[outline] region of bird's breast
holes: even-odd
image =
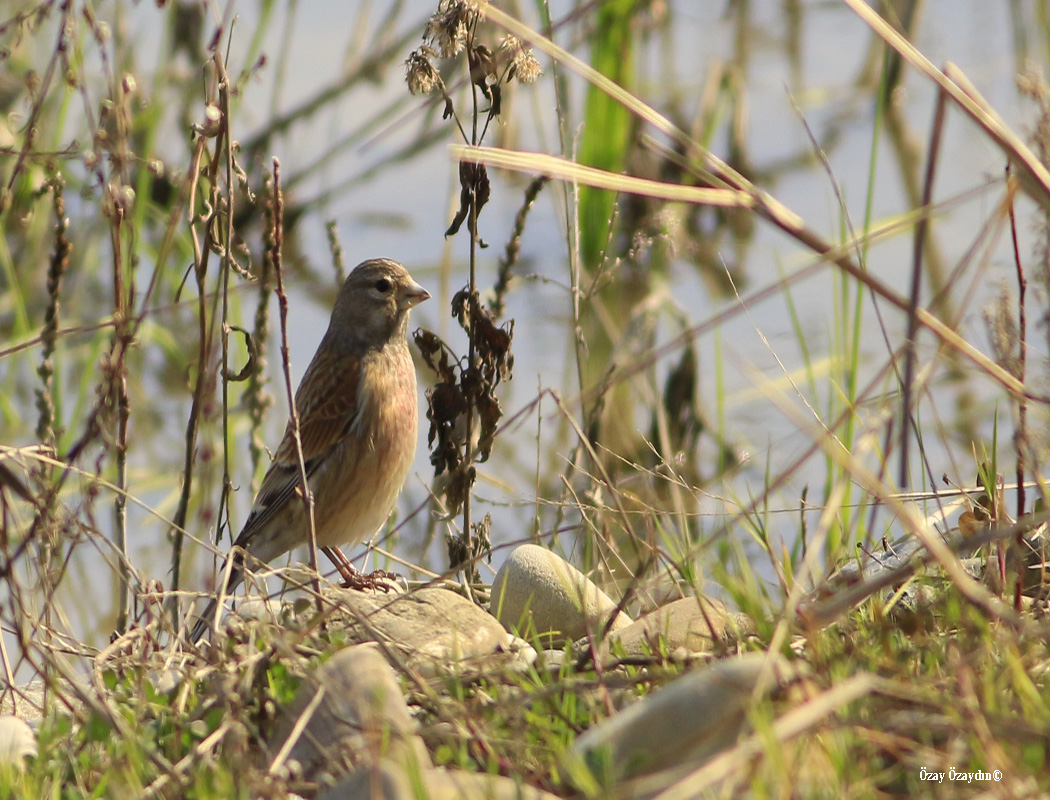
[[[360,542],[373,534],[382,526],[393,509],[414,460],[418,435],[418,417],[415,371],[407,345],[383,350],[363,366],[358,396],[358,409],[348,435],[337,447],[341,448],[340,458],[331,459],[331,467],[318,476],[315,488],[318,544],[322,546],[338,546]]]

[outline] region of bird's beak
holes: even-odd
[[[404,289],[403,294],[407,307],[411,308],[423,302],[431,297],[430,293],[413,280]]]

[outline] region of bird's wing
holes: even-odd
[[[296,393],[296,408],[300,422],[300,436],[307,477],[311,476],[330,454],[335,446],[347,436],[357,416],[360,404],[359,390],[362,365],[360,355],[334,355],[322,346],[309,366]],[[299,463],[291,419],[272,463],[264,477],[249,517],[235,543],[249,550],[253,535],[288,502],[297,501],[295,491],[301,484]]]

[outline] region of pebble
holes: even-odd
[[[688,597],[670,603],[645,615],[630,625],[611,634],[602,644],[602,661],[612,660],[614,654],[632,658],[680,652],[688,654],[709,653],[734,642],[753,631],[753,626],[747,615],[730,615],[719,601],[707,598]],[[582,641],[577,647],[588,644]]]
[[[767,690],[786,685],[800,674],[800,670],[781,656],[770,656],[765,653],[749,653],[721,661],[685,674],[662,689],[633,704],[579,736],[570,751],[572,757],[583,762],[602,785],[608,787],[624,779],[663,771],[668,783],[697,768],[718,753],[732,746],[748,727],[747,712],[763,671],[768,669]]]
[[[493,582],[490,610],[508,630],[515,631],[530,639],[534,631],[543,644],[556,646],[567,641],[572,642],[589,635],[597,637],[616,608],[616,603],[577,569],[550,551],[537,545],[527,544],[515,549],[500,568]],[[611,627],[614,632],[631,624],[631,619],[624,612],[618,612]]]
[[[12,766],[20,770],[23,766],[24,759],[28,757],[36,757],[38,750],[35,735],[28,723],[17,716],[0,716],[0,765]]]
[[[556,796],[506,777],[495,775],[438,769],[422,770],[412,774],[390,762],[381,762],[373,767],[360,769],[317,796],[316,800],[372,800],[377,797],[386,800],[416,800],[421,796],[434,800],[559,800]],[[415,791],[414,784],[425,792],[421,795]]]
[[[422,741],[416,734],[416,726],[403,697],[397,677],[374,645],[356,645],[341,650],[322,665],[312,680],[305,679],[290,707],[280,711],[268,745],[272,758],[295,736],[287,756],[298,761],[307,780],[312,780],[324,773],[339,773],[362,763],[373,764],[382,756],[401,763],[430,766],[429,755]],[[310,713],[304,724],[300,721],[306,712]],[[324,694],[317,701],[317,693],[323,690]]]
[[[451,671],[492,668],[495,662],[509,665],[536,657],[515,646],[515,640],[492,616],[463,596],[449,590],[437,588],[421,588],[403,595],[387,596],[340,590],[326,593],[325,599],[341,607],[328,619],[331,627],[344,627],[352,638],[359,642],[380,640],[413,668],[427,677]]]

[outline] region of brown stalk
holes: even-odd
[[[318,615],[324,613],[321,597],[315,519],[315,499],[308,481],[300,433],[300,420],[296,405],[291,376],[290,354],[287,337],[288,302],[284,287],[282,261],[283,231],[283,199],[280,178],[280,164],[278,159],[273,157],[273,184],[273,239],[270,256],[276,279],[276,292],[278,300],[281,340],[281,351],[282,365],[289,410],[290,426],[295,446],[299,469],[303,502],[307,513],[310,565],[313,572],[313,584]]]
[[[207,275],[210,256],[215,247],[213,219],[221,205],[219,173],[223,147],[229,148],[229,119],[226,113],[220,113],[217,128],[214,132],[215,149],[208,161],[207,171],[210,187],[208,214],[200,220],[205,226],[205,238],[202,246],[194,226],[197,221],[195,206],[196,188],[201,163],[206,155],[207,137],[203,131],[199,132],[189,171],[189,218],[191,238],[194,252],[194,270],[197,287],[198,341],[197,370],[190,410],[185,429],[185,448],[181,494],[173,520],[174,525],[171,569],[172,577],[172,593],[169,604],[173,619],[177,623],[177,596],[181,580],[181,567],[185,530],[192,491],[200,417],[212,374],[208,366],[214,342],[215,310],[211,312],[212,324],[208,325],[207,294]],[[213,55],[212,62],[221,77],[225,75],[221,56],[217,50]],[[228,82],[220,78],[218,85],[220,96],[228,92]],[[217,517],[220,532],[224,517],[220,507]],[[232,204],[232,185],[228,183],[228,202]],[[222,503],[228,494],[224,490]],[[229,252],[229,239],[225,249]],[[228,102],[223,105],[228,109]]]
[[[123,231],[125,208],[114,203],[110,225],[114,265],[114,293],[115,307],[114,350],[121,355],[109,364],[109,380],[115,383],[117,419],[117,432],[115,444],[115,455],[117,474],[115,482],[118,488],[114,501],[114,540],[121,557],[118,568],[118,599],[117,630],[123,632],[127,626],[130,597],[130,574],[127,563],[127,504],[128,476],[127,472],[128,430],[130,415],[130,401],[127,384],[127,353],[134,341],[135,329],[131,312],[134,307],[134,273],[125,274],[126,265],[123,256]]]
[[[1023,383],[1025,379],[1027,345],[1026,332],[1026,310],[1025,305],[1027,282],[1021,261],[1018,240],[1014,202],[1010,202],[1008,209],[1011,239],[1018,286],[1018,332],[1019,336],[1018,355],[1018,377]],[[1015,446],[1017,454],[1016,474],[1017,492],[1016,519],[1020,520],[1025,515],[1025,463],[1028,446],[1027,421],[1027,403],[1023,398],[1018,401],[1018,422],[1015,434]],[[1007,166],[1007,177],[1011,167]]]
[[[229,397],[229,283],[233,261],[235,202],[234,144],[230,127],[231,114],[229,98],[231,87],[222,53],[217,49],[213,56],[213,60],[218,78],[220,110],[225,130],[225,157],[224,162],[227,192],[224,212],[225,232],[221,266],[221,302],[222,306],[220,322],[221,365],[223,452],[223,479],[219,510],[216,516],[217,529],[221,530],[224,518],[228,516],[232,485],[230,466]],[[213,180],[218,178],[217,168],[213,174]]]
[[[919,327],[918,313],[923,256],[929,224],[929,216],[924,214],[916,226],[913,247],[913,263],[907,314],[908,324],[905,342],[906,347],[901,406],[900,470],[897,485],[902,489],[908,487],[908,447],[912,422],[912,387],[916,358],[915,345]],[[932,202],[932,192],[946,110],[946,100],[944,92],[939,92],[930,137],[921,206],[928,209]]]

